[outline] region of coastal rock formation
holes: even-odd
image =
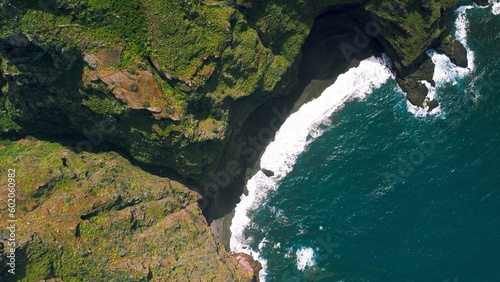
[[[419,107],[424,107],[424,102],[427,96],[428,92],[427,88],[421,81],[425,80],[433,86],[435,85],[433,78],[434,69],[434,65],[431,59],[427,58],[419,67],[403,78],[397,78],[398,84],[405,93],[408,100],[412,104]]]
[[[117,153],[75,153],[58,144],[41,141],[30,138],[12,142],[3,140],[0,146],[1,161],[0,168],[3,172],[11,168],[16,168],[16,204],[16,276],[5,272],[6,263],[0,265],[0,281],[39,281],[45,279],[63,279],[60,281],[186,281],[186,277],[193,281],[251,281],[254,273],[238,266],[237,259],[229,255],[223,246],[215,239],[202,215],[197,203],[201,198],[200,194],[187,188],[183,184],[165,177],[156,176],[138,169]],[[8,222],[4,219],[0,224],[0,240],[7,248]],[[7,173],[0,175],[0,186],[7,187]],[[8,218],[8,211],[4,208],[0,212],[3,218]],[[6,261],[3,252],[0,261]]]
[[[489,5],[489,1],[487,0],[474,0],[474,1],[477,5],[481,6],[485,7],[483,6],[487,6]]]
[[[468,66],[467,51],[463,44],[457,40],[450,36],[446,36],[443,40],[440,46],[436,50],[441,53],[443,53],[449,57],[452,63],[458,66],[465,68]]]
[[[253,257],[247,254],[243,253],[237,253],[232,255],[241,266],[249,272],[253,272],[255,277],[258,277],[258,273],[262,268],[262,264],[257,261],[253,259]]]
[[[427,1],[421,6],[402,1],[349,1],[335,0],[291,2],[287,1],[257,2],[253,1],[223,2],[179,1],[167,6],[156,0],[103,1],[98,4],[86,1],[72,2],[54,0],[35,3],[10,0],[3,0],[1,8],[3,29],[0,37],[3,84],[2,99],[2,131],[7,133],[64,135],[92,133],[85,146],[94,150],[104,141],[124,149],[140,162],[169,168],[199,183],[207,183],[209,174],[223,164],[224,148],[233,146],[240,127],[257,108],[271,98],[288,93],[294,85],[302,46],[317,15],[334,10],[346,10],[358,21],[359,29],[381,42],[402,78],[419,66],[425,56],[424,51],[438,39],[445,27],[444,22],[455,1]]]
[[[218,178],[231,161],[240,162],[239,142],[244,125],[260,106],[274,98],[288,94],[295,86],[304,43],[317,16],[334,11],[344,11],[354,20],[332,24],[332,28],[350,29],[360,34],[350,50],[355,53],[367,46],[360,40],[367,37],[380,43],[393,61],[403,88],[408,90],[408,99],[415,105],[423,106],[424,88],[414,81],[430,75],[425,53],[427,48],[438,44],[446,27],[446,20],[457,0],[425,1],[420,5],[410,1],[353,0],[251,1],[172,1],[167,5],[160,0],[44,1],[2,0],[0,6],[0,132],[1,139],[16,139],[30,135],[53,142],[59,142],[75,152],[65,157],[67,166],[54,160],[40,163],[46,174],[38,183],[26,182],[26,210],[18,215],[26,218],[21,251],[26,255],[26,280],[31,281],[56,277],[98,277],[89,263],[109,266],[103,275],[144,279],[162,279],[167,276],[176,281],[185,275],[204,278],[219,272],[221,281],[253,279],[243,267],[238,267],[212,236],[196,203],[207,191],[195,188]],[[143,166],[172,172],[200,194],[180,188],[163,196],[152,196],[143,191],[155,191],[166,185],[166,180],[144,175],[142,170],[106,153],[110,149],[123,151]],[[110,231],[131,244],[128,249],[94,245],[93,238],[103,235]],[[54,143],[23,140],[2,148],[8,152],[20,146],[26,149],[38,145],[46,150],[34,150],[30,158],[42,158]],[[151,179],[145,190],[119,183],[133,180],[122,174]],[[241,181],[246,167],[242,166],[237,173],[225,173],[224,184]],[[111,179],[104,175],[114,162],[127,167]],[[139,205],[151,205],[151,209],[162,211],[150,216]],[[55,215],[66,214],[65,208],[75,212],[59,222]],[[166,231],[167,235],[152,240],[150,234]],[[460,46],[452,44],[448,52],[460,51]],[[67,194],[74,206],[70,209],[64,200]],[[60,265],[60,256],[74,264]],[[140,256],[150,247],[149,258]],[[210,262],[209,267],[200,266],[200,261]],[[168,249],[161,247],[169,237]],[[97,176],[98,185],[88,179]],[[201,256],[192,262],[190,256]],[[14,158],[3,163],[20,161]],[[76,204],[70,199],[82,199]]]
[[[439,105],[439,101],[433,100],[429,101],[427,97],[428,91],[427,87],[421,81],[428,81],[432,86],[436,86],[433,79],[434,69],[434,65],[431,59],[427,58],[419,67],[414,69],[405,76],[403,77],[397,77],[398,84],[405,93],[408,100],[412,105],[420,107],[427,107],[428,111],[431,111]],[[468,64],[467,51],[465,47],[457,40],[450,36],[446,36],[442,41],[440,45],[435,49],[440,53],[443,53],[449,57],[451,62],[458,66],[466,68]]]

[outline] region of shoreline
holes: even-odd
[[[345,33],[331,35],[324,38],[319,42],[311,42],[304,44],[304,53],[299,66],[299,82],[288,95],[278,97],[273,99],[259,108],[255,114],[259,120],[259,124],[266,122],[273,116],[272,109],[286,107],[290,109],[285,116],[285,120],[293,113],[297,111],[301,106],[315,99],[321,95],[327,87],[331,85],[337,80],[338,76],[359,65],[361,61],[374,55],[379,57],[382,52],[381,47],[375,42],[354,56],[348,61],[340,51],[339,45],[343,42],[352,42],[356,33],[350,32],[343,32]],[[259,151],[255,161],[245,169],[244,178],[236,185],[231,185],[224,190],[226,197],[234,197],[235,191],[242,191],[237,196],[236,204],[225,199],[217,200],[217,205],[227,205],[231,206],[229,211],[222,216],[211,221],[210,227],[214,235],[225,247],[230,252],[230,243],[231,233],[230,229],[235,212],[236,206],[239,202],[242,194],[247,194],[246,186],[249,179],[255,175],[260,169],[260,162],[263,154],[270,143],[274,140],[274,135],[263,144],[263,148]],[[253,127],[256,128],[265,128],[265,125]],[[233,191],[229,194],[225,191]],[[254,133],[250,131],[250,136]]]
[[[275,135],[275,139],[267,147],[260,160],[260,170],[248,180],[247,185],[248,194],[239,198],[240,202],[236,207],[230,230],[232,233],[230,239],[230,245],[232,253],[246,253],[262,264],[262,271],[258,274],[261,279],[266,278],[268,259],[262,256],[262,249],[266,242],[267,232],[260,228],[266,228],[261,225],[262,221],[269,225],[269,218],[254,222],[254,216],[260,210],[267,210],[269,197],[278,189],[282,180],[294,170],[295,163],[307,149],[313,140],[322,135],[325,126],[330,124],[332,115],[342,109],[346,103],[353,101],[362,101],[376,89],[381,87],[390,79],[394,79],[394,74],[390,69],[386,55],[383,54],[379,57],[371,55],[357,64],[356,60],[348,66],[358,66],[349,69],[337,77],[336,82],[326,88],[319,97],[303,105],[286,119]],[[299,250],[297,250],[297,269],[302,270],[299,261]],[[281,219],[281,209],[275,216]],[[272,213],[276,212],[271,207]],[[274,215],[269,215],[274,219]]]

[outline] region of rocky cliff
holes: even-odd
[[[3,139],[14,139],[28,135],[54,142],[63,140],[81,170],[62,165],[58,158],[42,163],[20,163],[16,156],[35,158],[49,157],[39,147],[60,145],[38,141],[21,141],[3,146],[5,153],[23,145],[26,150],[2,161],[2,166],[17,165],[22,173],[31,173],[31,165],[51,172],[37,182],[22,183],[25,210],[20,216],[33,217],[29,226],[23,226],[24,245],[27,281],[57,277],[70,280],[76,275],[92,275],[91,266],[107,264],[121,275],[159,279],[160,275],[174,279],[190,273],[217,273],[222,268],[226,279],[247,279],[211,237],[195,204],[197,196],[188,196],[183,202],[167,193],[162,196],[140,195],[139,190],[152,193],[163,186],[151,180],[146,189],[132,188],[128,185],[117,187],[118,180],[105,180],[97,190],[82,174],[85,169],[102,169],[95,174],[107,179],[107,169],[120,157],[100,152],[111,148],[124,151],[139,163],[161,168],[202,186],[231,159],[239,161],[237,140],[242,127],[259,106],[275,97],[289,93],[296,81],[302,46],[317,16],[333,11],[344,11],[353,19],[348,28],[369,32],[375,22],[378,26],[371,36],[381,44],[394,62],[398,74],[403,77],[413,72],[425,59],[424,51],[430,46],[439,44],[446,26],[447,18],[456,0],[426,0],[421,3],[403,0],[361,0],[235,1],[133,0],[69,1],[61,0],[39,1],[1,0],[0,5],[0,90],[0,130]],[[101,237],[107,228],[126,239],[128,252],[112,245],[108,251],[101,241],[92,246],[93,237]],[[66,219],[61,219],[65,205],[65,195],[72,199],[89,199],[89,205],[69,209],[76,213]],[[148,234],[166,232],[171,229],[188,238],[186,242],[168,243],[167,250],[160,248],[161,243],[172,238],[171,233],[152,239]],[[86,255],[94,258],[83,269],[90,271],[81,274],[71,265],[61,265],[56,259],[60,257],[87,264]],[[205,251],[207,257],[199,260],[219,263],[203,270],[185,256],[196,253],[202,256]],[[145,226],[133,226],[149,209],[146,203],[163,210],[148,220]],[[127,164],[127,169],[115,173],[115,178],[125,177],[130,183],[133,174],[146,174]],[[152,260],[141,256],[147,244],[156,257]],[[243,170],[230,175],[228,182],[241,178]],[[355,52],[361,46],[350,46],[348,52]],[[87,215],[76,215],[86,208],[90,209]],[[121,231],[112,228],[123,224]],[[164,207],[168,201],[171,209]]]
[[[178,182],[142,171],[114,152],[102,153],[74,153],[61,145],[29,138],[16,141],[2,141],[0,145],[1,162],[0,168],[3,173],[10,169],[15,169],[16,192],[15,225],[15,239],[17,244],[15,276],[8,272],[4,257],[0,266],[2,281],[38,281],[42,280],[59,281],[248,281],[252,279],[253,273],[239,267],[236,258],[229,256],[224,247],[217,242],[202,215],[197,203],[201,196]],[[9,223],[3,219],[0,224],[0,237],[6,250],[10,249],[7,243],[10,236]],[[7,172],[0,175],[0,185],[6,188],[8,183]],[[1,211],[2,219],[11,218],[6,209]]]
[[[2,23],[1,43],[2,51],[2,131],[34,134],[81,135],[84,142],[74,145],[81,149],[92,150],[105,141],[124,149],[140,162],[170,168],[201,183],[207,180],[205,175],[217,167],[227,145],[251,113],[266,100],[286,93],[294,84],[302,45],[317,15],[333,9],[348,9],[362,25],[370,19],[382,22],[385,26],[377,37],[402,73],[412,68],[426,50],[440,35],[444,28],[443,18],[456,1],[427,1],[422,5],[409,1],[276,1],[235,1],[172,1],[167,5],[162,1],[153,0],[103,1],[45,1],[33,2],[6,0],[1,3]]]

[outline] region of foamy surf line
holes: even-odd
[[[468,65],[467,68],[470,71],[474,70],[475,66],[474,61],[474,53],[469,47],[467,41],[467,36],[468,32],[467,31],[469,24],[466,13],[468,9],[474,8],[474,6],[461,6],[455,11],[458,15],[455,21],[455,28],[456,26],[455,36],[462,44],[465,48],[467,52]]]
[[[276,134],[275,139],[266,149],[262,156],[260,163],[261,168],[274,172],[274,176],[268,177],[261,171],[257,172],[247,183],[248,195],[242,195],[239,204],[235,207],[235,212],[230,229],[232,234],[230,240],[231,252],[242,252],[247,253],[255,259],[260,261],[263,267],[259,275],[261,281],[265,281],[267,261],[260,257],[259,251],[252,250],[249,246],[253,239],[244,237],[244,231],[251,223],[249,213],[259,208],[265,201],[270,190],[277,189],[279,181],[285,177],[292,169],[297,158],[311,140],[321,135],[320,125],[327,123],[332,114],[342,108],[347,101],[357,99],[362,100],[375,89],[378,88],[393,76],[387,65],[389,60],[385,57],[379,59],[373,56],[360,62],[358,67],[349,69],[346,73],[339,75],[335,83],[326,89],[319,97],[304,105],[287,119]]]
[[[492,13],[495,15],[499,15],[500,13],[500,1],[498,0],[489,0],[489,2],[492,6]]]

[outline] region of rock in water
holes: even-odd
[[[439,102],[436,100],[432,100],[428,102],[427,101],[428,110],[429,112],[438,107],[439,106]]]
[[[461,42],[450,36],[446,36],[443,40],[441,44],[437,49],[438,52],[443,53],[449,57],[452,63],[458,66],[466,68],[468,64],[467,55],[467,51]]]
[[[427,58],[421,66],[402,79],[397,77],[397,83],[406,94],[406,96],[410,103],[416,106],[423,108],[425,99],[428,93],[427,87],[419,81],[425,80],[429,82],[433,87],[435,84],[434,80],[433,82],[434,65],[431,59]]]
[[[247,254],[243,253],[237,253],[232,255],[232,257],[236,260],[238,264],[248,271],[253,272],[255,277],[258,277],[258,273],[262,268],[262,267],[261,263],[253,259],[253,257]]]
[[[273,171],[263,168],[261,169],[264,174],[268,177],[270,177],[274,176],[275,173]]]
[[[480,6],[487,6],[489,5],[489,1],[487,0],[474,0],[475,3]]]

